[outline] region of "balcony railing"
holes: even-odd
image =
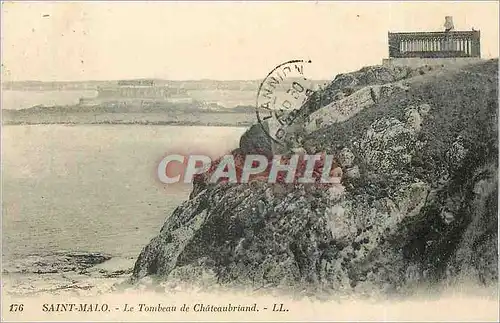
[[[389,42],[389,58],[395,58],[415,57],[428,58],[468,57],[480,57],[480,31],[451,31],[449,32],[423,32],[391,33],[388,34]]]

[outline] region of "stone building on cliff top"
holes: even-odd
[[[383,60],[383,65],[396,66],[406,66],[417,67],[425,65],[461,65],[475,62],[480,60],[480,31],[472,29],[471,31],[455,31],[452,16],[445,16],[445,31],[435,32],[406,32],[388,33],[388,40],[389,58]]]

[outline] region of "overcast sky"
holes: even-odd
[[[2,76],[4,80],[96,80],[147,77],[171,79],[262,79],[275,65],[288,60],[302,58],[313,60],[307,75],[315,79],[330,79],[338,73],[356,70],[363,66],[378,64],[388,55],[387,31],[442,31],[446,15],[452,15],[456,30],[469,30],[473,28],[481,31],[481,50],[483,58],[498,57],[499,6],[497,1],[483,2],[395,2],[210,2],[151,2],[147,3],[131,2],[63,2],[3,3],[2,10]]]

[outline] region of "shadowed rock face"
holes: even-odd
[[[238,286],[303,288],[318,291],[374,293],[378,292],[407,291],[418,285],[465,278],[486,285],[497,283],[497,170],[498,166],[497,117],[498,60],[492,60],[458,70],[427,74],[406,70],[387,71],[376,67],[363,69],[341,79],[354,79],[363,86],[389,85],[406,77],[405,86],[364,104],[347,118],[335,118],[336,111],[330,104],[318,110],[323,116],[333,115],[328,124],[310,128],[303,144],[312,152],[323,151],[337,155],[344,175],[341,183],[323,187],[307,185],[273,185],[259,182],[252,185],[224,184],[205,186],[175,210],[165,223],[159,234],[144,248],[136,262],[132,280],[151,275],[163,280],[176,279]],[[242,139],[241,149],[247,150],[266,141],[259,135],[253,144],[251,130]],[[359,98],[366,98],[362,91]]]
[[[272,145],[272,141],[265,131],[262,125],[257,123],[253,125],[244,133],[240,139],[239,146],[242,153],[249,154],[263,154],[267,156],[271,156],[273,150]]]

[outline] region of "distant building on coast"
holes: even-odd
[[[407,65],[412,66],[461,64],[479,60],[481,56],[480,49],[480,30],[462,31],[455,31],[452,16],[445,17],[444,31],[436,32],[406,32],[388,33],[388,40],[389,58],[383,60],[383,65]]]
[[[160,86],[156,85],[154,80],[143,79],[141,80],[124,80],[118,81],[116,86],[97,87],[97,93],[98,91],[97,99],[145,99],[166,100],[173,94],[179,94],[177,89],[174,91],[166,86]]]
[[[118,102],[135,104],[136,103],[153,102],[190,103],[194,100],[189,95],[185,89],[181,88],[172,88],[166,85],[156,84],[155,80],[147,79],[139,79],[137,80],[120,80],[115,83],[97,87],[97,97],[93,98],[84,98],[80,99],[80,104],[91,104],[111,102]]]

